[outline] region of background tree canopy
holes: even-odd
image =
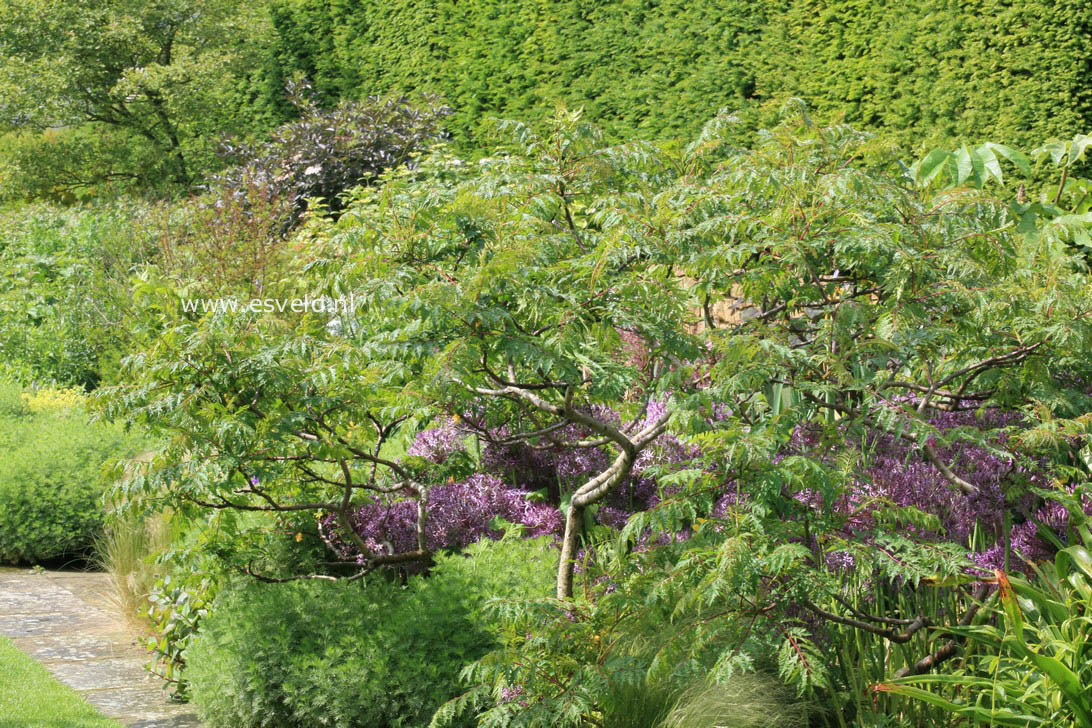
[[[112,179],[134,179],[145,185],[165,180],[186,185],[195,181],[209,164],[218,132],[240,127],[239,82],[261,46],[265,15],[262,8],[233,0],[159,0],[57,4],[32,0],[14,0],[0,3],[0,125],[23,134],[8,137],[9,176],[13,175],[29,188],[71,188]]]
[[[435,94],[455,112],[446,124],[459,151],[472,155],[490,144],[487,119],[498,116],[542,124],[558,102],[585,109],[587,119],[601,126],[607,139],[686,139],[723,107],[744,112],[739,138],[774,120],[777,102],[799,96],[822,116],[842,115],[858,129],[885,131],[884,139],[914,154],[937,143],[994,139],[1025,146],[1085,128],[1092,119],[1092,68],[1082,46],[1092,27],[1084,2],[975,0],[966,4],[940,0],[912,4],[850,0],[680,0],[442,1],[437,3],[291,0],[246,4],[233,0],[173,0],[79,3],[56,9],[38,0],[4,0],[0,5],[0,127],[0,192],[9,197],[50,195],[70,200],[73,192],[106,180],[136,180],[142,187],[168,182],[190,185],[223,164],[214,154],[220,135],[250,138],[300,114],[285,92],[286,84],[303,76],[312,81],[321,107],[377,95]]]

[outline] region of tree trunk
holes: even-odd
[[[575,559],[579,536],[582,529],[584,513],[584,507],[578,506],[574,503],[570,502],[565,525],[556,584],[556,595],[558,599],[567,599],[573,597],[573,583],[575,567]]]
[[[608,469],[591,479],[574,492],[567,513],[556,586],[557,599],[568,599],[573,597],[573,582],[575,567],[575,558],[580,534],[582,530],[586,507],[599,501],[620,484],[630,473],[638,452],[652,440],[646,438],[638,448],[631,443],[621,451]]]

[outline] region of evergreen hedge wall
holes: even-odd
[[[886,0],[536,0],[273,0],[271,11],[278,39],[258,87],[262,112],[284,112],[280,88],[293,73],[307,74],[325,100],[375,93],[433,91],[457,109],[450,126],[462,146],[481,144],[485,118],[495,116],[534,120],[549,114],[558,100],[583,108],[612,135],[663,138],[691,135],[721,107],[740,108],[797,95],[822,112],[845,113],[846,121],[869,128],[896,129],[895,141],[926,144],[965,138],[1035,144],[1052,135],[1087,131],[1092,124],[1092,54],[1089,50],[1092,9],[1090,0],[929,0],[913,3]]]
[[[765,28],[759,48],[758,87],[764,95],[798,94],[819,111],[845,111],[847,121],[869,128],[892,130],[895,139],[908,144],[912,138],[925,145],[956,139],[966,141],[990,140],[1035,145],[1052,136],[1092,131],[1092,3],[1087,0],[929,0],[920,3],[894,0],[794,0]]]

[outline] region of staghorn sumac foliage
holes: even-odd
[[[727,684],[739,670],[771,670],[830,710],[815,717],[824,724],[887,725],[891,706],[866,686],[895,670],[926,670],[959,653],[934,637],[976,618],[984,567],[1040,560],[1066,539],[1070,525],[1043,496],[1089,478],[1089,370],[1084,352],[1092,337],[1092,297],[1075,227],[1088,221],[1029,212],[1027,200],[1059,197],[1066,180],[1039,191],[1026,177],[1010,180],[999,156],[974,185],[956,159],[951,185],[870,152],[868,137],[844,126],[818,127],[797,104],[788,106],[784,123],[757,136],[753,149],[724,152],[717,122],[672,161],[680,175],[666,182],[646,220],[663,242],[653,254],[671,262],[704,320],[700,387],[675,397],[674,429],[702,453],[690,466],[659,475],[660,490],[672,490],[655,508],[631,515],[617,544],[597,549],[578,610],[546,600],[497,605],[508,631],[505,646],[468,670],[473,689],[438,714],[438,722],[465,709],[478,710],[483,725],[581,725],[604,716],[611,682],[628,679],[679,687],[695,672]],[[899,718],[917,726],[944,719],[916,706]]]
[[[474,168],[439,153],[387,175],[380,186],[356,188],[338,219],[314,219],[304,231],[314,263],[302,274],[311,292],[351,298],[355,309],[319,313],[223,311],[179,319],[168,305],[159,309],[161,337],[149,350],[127,360],[128,380],[99,396],[106,413],[148,423],[170,438],[161,454],[122,486],[122,491],[214,511],[315,512],[339,557],[327,570],[359,577],[377,566],[427,562],[437,548],[456,547],[491,529],[481,514],[456,537],[443,519],[464,494],[497,508],[493,514],[510,520],[522,506],[518,481],[500,489],[491,480],[402,451],[434,418],[457,417],[484,460],[516,447],[572,455],[551,499],[565,511],[557,593],[569,598],[588,510],[618,491],[663,433],[673,410],[673,398],[693,387],[692,362],[701,352],[692,331],[696,319],[679,279],[658,255],[658,230],[641,222],[661,181],[671,174],[650,147],[607,148],[577,114],[562,113],[544,138],[513,125],[513,145]],[[398,527],[413,524],[407,539],[382,522],[388,515]],[[642,357],[633,356],[635,340],[643,343]]]
[[[361,316],[350,324],[348,338],[360,352],[422,357],[423,366],[415,385],[428,393],[432,407],[459,417],[462,426],[486,446],[588,451],[590,463],[565,491],[554,493],[565,512],[557,587],[558,598],[572,597],[574,567],[587,511],[626,482],[639,458],[662,435],[673,412],[673,398],[693,386],[690,362],[701,354],[690,326],[696,321],[681,283],[658,253],[663,243],[657,227],[645,224],[657,185],[673,173],[649,146],[603,147],[598,132],[573,113],[561,111],[545,136],[517,124],[505,126],[515,145],[466,173],[457,162],[438,157],[388,180],[382,189],[362,189],[325,233],[329,258],[315,267],[329,272],[338,291],[352,291],[361,303]],[[632,356],[632,336],[644,342],[648,351],[641,361]]]
[[[576,114],[561,113],[545,136],[509,123],[515,143],[472,166],[438,152],[350,194],[338,219],[313,219],[304,230],[312,263],[302,274],[316,292],[353,297],[355,310],[309,315],[220,312],[168,323],[153,348],[129,360],[129,380],[99,396],[107,412],[150,423],[170,438],[161,454],[121,490],[212,510],[315,513],[336,558],[313,578],[359,577],[382,565],[426,564],[435,550],[484,536],[528,507],[524,491],[538,492],[564,516],[555,599],[497,604],[505,638],[502,648],[469,670],[474,689],[444,713],[474,706],[487,726],[599,723],[614,687],[640,680],[670,697],[700,674],[723,684],[738,670],[769,669],[831,710],[819,720],[868,722],[885,706],[860,687],[894,669],[939,663],[932,632],[975,617],[980,567],[1041,556],[1027,523],[1065,530],[1038,496],[1087,477],[1092,298],[1083,261],[1051,218],[1023,216],[1019,197],[994,174],[980,186],[939,186],[868,152],[868,138],[844,126],[820,128],[793,107],[782,125],[759,135],[751,151],[726,148],[723,117],[681,152],[640,144],[606,148]],[[623,528],[620,537],[596,541],[588,523],[595,510]],[[616,500],[637,480],[636,496],[649,511]],[[907,714],[922,725],[936,716]]]

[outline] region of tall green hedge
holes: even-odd
[[[848,121],[862,127],[885,130],[896,140],[908,145],[913,138],[924,146],[954,140],[971,141],[987,139],[1034,146],[1052,136],[1088,131],[1092,123],[1092,3],[1085,0],[932,0],[910,3],[893,0],[795,0],[768,25],[756,50],[761,57],[756,83],[762,95],[799,94],[820,112],[844,112]]]
[[[427,3],[404,0],[273,0],[271,10],[278,39],[262,87],[272,94],[263,101],[268,107],[283,103],[278,90],[293,73],[305,73],[327,100],[377,93],[430,91],[438,93],[457,110],[450,127],[462,143],[480,141],[485,118],[495,115],[531,120],[549,115],[558,100],[585,107],[590,117],[618,136],[690,136],[720,106],[737,106],[752,95],[754,82],[747,55],[765,24],[764,3],[757,0],[624,0],[606,3],[593,0],[443,0]]]
[[[271,8],[277,39],[259,84],[259,108],[284,112],[281,87],[294,72],[308,75],[326,100],[377,93],[431,91],[441,94],[457,110],[450,126],[461,146],[478,146],[483,138],[483,121],[493,115],[532,120],[548,115],[557,101],[585,107],[589,117],[619,139],[634,134],[650,138],[689,136],[721,107],[742,107],[797,95],[822,112],[845,113],[846,121],[868,128],[893,130],[896,142],[992,138],[1017,143],[1037,143],[1048,136],[1086,130],[1092,123],[1092,53],[1087,48],[1092,14],[1089,0],[927,0],[915,3],[880,0],[444,0],[426,3],[409,0],[273,0]]]

